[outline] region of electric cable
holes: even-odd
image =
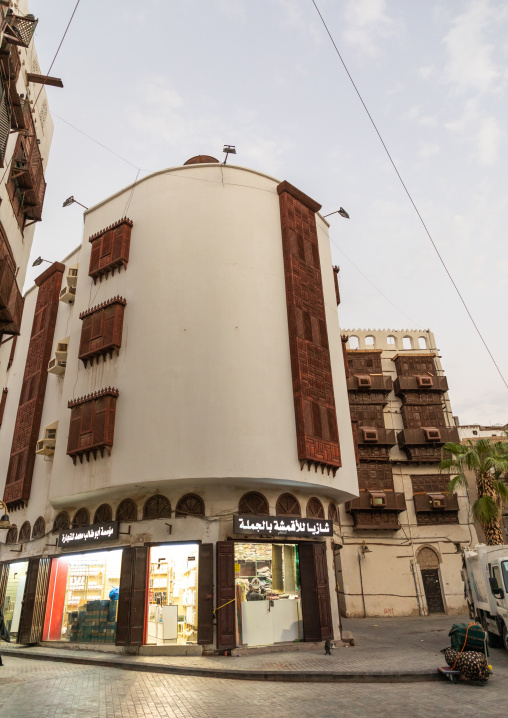
[[[353,79],[332,35],[319,9],[315,0],[311,0],[332,43],[343,67],[381,143],[390,162],[426,233],[441,263],[464,307],[477,333],[485,347],[505,386],[508,390],[508,383],[504,377],[488,345],[474,319],[446,264],[439,251],[435,242],[406,185],[403,180],[399,171],[365,102]]]
[[[344,252],[334,240],[329,236],[330,241],[353,266],[370,285],[390,304],[408,319],[411,323],[415,325],[415,328],[419,327],[420,325],[390,300],[359,268]]]

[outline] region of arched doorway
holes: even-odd
[[[417,559],[420,569],[429,613],[444,613],[444,606],[438,570],[439,564],[439,556],[432,548],[426,547],[422,547],[418,553]]]

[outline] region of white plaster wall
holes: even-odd
[[[85,213],[84,243],[66,262],[66,267],[80,263],[75,305],[60,304],[54,341],[70,336],[67,370],[63,379],[49,375],[42,425],[60,421],[54,459],[37,458],[31,497],[48,490],[52,506],[66,508],[108,499],[158,490],[166,494],[174,482],[181,494],[191,490],[202,492],[227,484],[248,490],[273,485],[291,490],[298,489],[342,501],[357,495],[357,481],[326,222],[318,217],[320,252],[343,467],[335,475],[300,468],[297,453],[277,180],[236,166],[193,165],[157,173]],[[119,389],[112,456],[74,465],[66,453],[70,412],[67,401],[110,385]],[[78,313],[118,294],[127,299],[121,354],[87,369],[77,359],[81,326]],[[130,197],[128,215],[134,222],[128,268],[95,285],[89,277],[90,236],[123,217]],[[16,353],[13,380],[23,374],[27,343],[26,333]],[[6,419],[13,427],[20,387],[9,393]],[[35,292],[29,293],[23,322],[31,327]],[[8,455],[12,436],[3,430],[0,436]],[[0,480],[5,479],[6,459],[2,460]]]
[[[18,133],[12,132],[9,137],[7,144],[4,166],[0,171],[0,221],[7,235],[18,269],[17,282],[21,292],[23,289],[29,257],[37,224],[33,224],[21,232],[6,189],[6,183],[10,170],[10,161],[17,141]],[[44,170],[46,170],[54,128],[53,121],[48,109],[45,121],[41,122],[41,111],[45,103],[47,109],[48,103],[46,89],[42,85],[26,82],[26,72],[35,72],[38,61],[34,38],[27,49],[10,45],[11,51],[17,52],[20,56],[22,66],[17,83],[18,92],[24,94],[28,101],[32,102],[33,118],[37,137],[40,141],[39,147],[43,161]],[[7,384],[7,365],[11,349],[11,341],[0,346],[0,391]],[[29,13],[28,1],[22,0],[19,4],[19,11],[23,14]]]

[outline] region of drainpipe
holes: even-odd
[[[359,547],[358,550],[358,557],[359,569],[360,577],[361,591],[363,606],[364,618],[366,618],[366,609],[364,592],[363,581],[361,564],[362,560],[361,547]]]
[[[417,601],[418,604],[419,614],[421,616],[423,615],[421,606],[420,601],[419,593],[417,583],[416,575],[415,572],[414,563],[411,559],[410,564],[410,566],[414,581]]]

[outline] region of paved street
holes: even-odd
[[[334,716],[384,716],[392,718],[418,717],[427,718],[440,715],[481,716],[497,717],[506,716],[506,679],[500,675],[494,676],[486,687],[466,684],[454,685],[450,683],[378,684],[302,684],[247,682],[209,678],[197,678],[125,671],[119,669],[36,661],[9,657],[1,669],[0,696],[0,715],[4,718],[195,718],[259,718],[270,714],[279,718],[326,718]]]
[[[506,688],[508,676],[508,652],[495,648],[489,659],[494,668],[494,674],[486,687],[465,683],[454,685],[448,682],[404,683],[280,683],[182,676],[105,667],[18,658],[7,654],[0,672],[0,718],[194,718],[260,718],[269,715],[279,718],[325,718],[339,716],[384,716],[391,718],[450,716],[506,716]],[[409,618],[399,619],[370,618],[344,621],[344,627],[355,635],[355,647],[336,649],[329,658],[322,652],[308,651],[281,654],[204,658],[158,658],[165,664],[220,666],[224,671],[241,666],[251,670],[367,671],[371,668],[390,670],[436,667],[444,662],[439,650],[448,644],[448,632],[452,623],[460,621],[460,617],[439,616],[420,619]],[[154,658],[137,657],[141,665]],[[33,650],[51,653],[51,649],[39,648]]]

